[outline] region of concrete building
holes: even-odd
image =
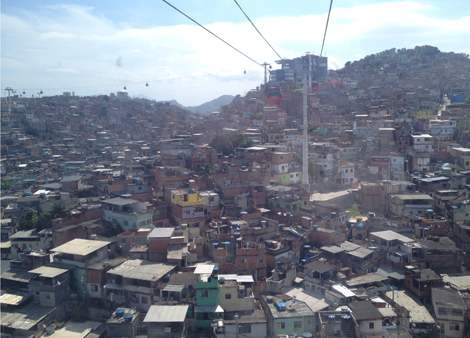
[[[136,259],[132,260],[128,260],[113,269],[110,269],[107,273],[108,284],[104,287],[108,290],[107,300],[120,304],[127,302],[132,306],[143,311],[148,311],[154,300],[158,284],[165,278],[169,278],[168,274],[172,273],[176,271],[176,265],[160,263],[155,263],[144,260]]]
[[[315,313],[308,307],[306,303],[286,295],[278,294],[275,297],[262,295],[260,300],[267,318],[267,329],[268,337],[279,337],[279,335],[283,335],[295,333],[298,337],[305,333],[314,333],[317,325],[317,319]]]
[[[135,200],[117,197],[112,199],[104,200],[102,210],[104,220],[112,223],[113,227],[122,229],[124,231],[134,228],[153,228],[153,215],[152,211],[148,210],[146,203]]]
[[[188,311],[189,305],[176,305],[172,306],[164,305],[152,305],[146,315],[143,321],[147,326],[147,338],[183,338],[187,336],[188,327],[186,318]]]
[[[137,337],[137,333],[139,326],[139,312],[133,309],[127,308],[118,308],[106,322],[107,332],[107,337],[111,338],[116,337],[126,337],[133,338]]]
[[[465,329],[465,317],[466,307],[462,298],[459,292],[453,289],[447,288],[432,288],[431,292],[432,294],[432,304],[438,327],[438,331],[441,336],[446,338],[457,337],[461,338],[464,337]]]
[[[55,253],[54,262],[67,264],[75,267],[72,272],[71,281],[71,288],[80,296],[84,296],[86,293],[86,268],[91,265],[108,257],[108,250],[109,242],[95,240],[75,239],[67,243],[53,249],[51,251]]]
[[[373,304],[370,300],[364,300],[366,301],[353,302],[348,304],[348,305],[352,312],[352,315],[356,321],[359,327],[359,337],[363,338],[378,338],[382,337],[382,320],[383,316]]]

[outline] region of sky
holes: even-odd
[[[280,59],[256,31],[233,0],[168,0],[166,1],[254,60],[250,60],[229,47],[164,2],[159,0],[135,1],[113,0],[89,1],[17,0],[1,2],[1,76],[2,96],[8,86],[28,97],[35,96],[42,90],[45,95],[59,95],[67,91],[80,95],[108,94],[126,89],[131,97],[142,95],[158,101],[174,99],[186,106],[196,106],[226,94],[233,95],[244,94],[264,82],[264,69],[259,64],[266,62],[279,69],[275,61]],[[446,52],[470,53],[470,0],[422,1],[334,0],[323,52],[329,59],[329,69],[339,69],[346,63],[391,48],[413,48],[417,45],[433,45]],[[296,58],[308,52],[320,53],[330,0],[298,0],[292,1],[236,0],[281,58]]]

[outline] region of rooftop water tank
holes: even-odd
[[[123,317],[125,313],[125,309],[120,308],[116,310],[115,313],[118,318],[119,318]]]
[[[347,314],[345,314],[341,316],[342,320],[345,321],[349,321],[351,319],[351,315]]]

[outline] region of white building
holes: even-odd
[[[432,152],[433,148],[433,138],[431,135],[427,134],[422,134],[418,135],[410,135],[412,136],[413,148],[418,152]]]

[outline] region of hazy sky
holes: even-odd
[[[2,1],[1,14],[1,90],[10,87],[29,96],[43,90],[45,95],[56,95],[68,90],[80,95],[107,94],[121,90],[126,86],[130,96],[141,95],[158,100],[174,99],[185,105],[197,105],[225,94],[243,94],[263,82],[264,74],[261,67],[234,51],[162,1],[155,0],[143,1],[54,1]],[[417,45],[433,45],[444,51],[470,53],[470,0],[437,1],[433,0],[383,2],[367,0],[336,0],[333,4],[324,52],[329,58],[329,68],[337,69],[346,63],[389,48],[412,48]],[[307,52],[320,52],[329,4],[328,0],[296,0],[292,1],[236,0],[270,43],[283,58],[295,58]],[[278,57],[257,33],[234,2],[230,0],[167,0],[173,5],[258,62],[271,62],[276,69]]]

